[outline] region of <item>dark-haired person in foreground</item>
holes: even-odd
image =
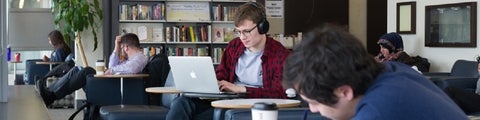
[[[115,42],[115,48],[109,59],[110,61],[108,70],[105,71],[105,74],[131,74],[140,73],[146,65],[148,61],[148,57],[143,54],[143,49],[140,47],[139,40],[136,34],[128,33],[122,36],[117,36]],[[86,76],[89,74],[95,74],[96,72],[93,68],[89,67],[84,68],[79,66],[71,69],[62,77],[56,82],[50,86],[51,87],[46,88],[45,83],[45,79],[41,79],[37,81],[37,87],[43,99],[45,104],[48,106],[54,102],[55,100],[60,99],[85,86],[86,82]],[[127,59],[121,61],[119,53],[123,53]]]
[[[286,59],[283,76],[283,84],[285,88],[293,87],[308,104],[311,112],[317,112],[326,117],[339,120],[390,120],[394,119],[403,120],[410,120],[414,119],[423,120],[464,120],[468,119],[458,106],[440,89],[420,74],[412,69],[407,65],[396,62],[386,62],[384,63],[376,62],[374,58],[369,55],[360,41],[343,29],[332,25],[327,24],[306,34],[303,40],[294,49],[292,54]]]

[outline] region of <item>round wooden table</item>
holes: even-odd
[[[156,93],[163,94],[161,93],[172,94],[177,94],[182,92],[180,90],[176,90],[175,87],[148,87],[150,88],[146,88],[145,91],[149,93]]]
[[[48,64],[50,68],[50,70],[52,70],[52,66],[55,64],[61,64],[64,62],[53,62],[47,61],[49,62],[40,61],[35,63],[38,64]]]
[[[211,104],[213,107],[220,108],[250,108],[252,107],[254,103],[261,102],[267,102],[274,103],[276,104],[278,108],[285,108],[296,107],[300,105],[300,101],[299,100],[283,99],[230,99],[226,100],[219,100],[211,102]]]
[[[126,78],[138,78],[147,77],[150,75],[148,74],[116,74],[114,75],[94,75],[94,77],[99,78],[120,78],[120,84],[121,100],[121,104],[123,104],[123,79]]]

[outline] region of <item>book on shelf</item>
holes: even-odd
[[[130,15],[130,11],[129,7],[130,8],[128,4],[121,4],[119,8],[119,14],[120,14],[119,16],[120,20],[128,20],[129,18],[128,16]]]
[[[213,63],[220,63],[221,59],[222,56],[225,48],[219,47],[215,47],[217,48],[213,48],[213,56],[212,54]]]
[[[222,10],[223,12],[222,8],[223,10],[223,5],[219,4],[218,4],[216,8],[217,21],[222,21],[223,19]]]
[[[165,27],[165,38],[166,40],[165,41],[171,42],[172,40],[172,31],[171,27]]]
[[[214,27],[213,29],[214,37],[213,42],[224,42],[224,31],[222,27]]]
[[[148,40],[148,28],[146,26],[140,25],[142,26],[138,26],[137,29],[137,34],[138,38],[140,41],[144,41]]]
[[[225,28],[224,29],[224,42],[229,42],[230,41],[236,37],[234,32],[234,28],[231,28],[227,27]]]
[[[196,42],[195,37],[194,30],[193,26],[189,26],[188,29],[189,36],[190,38],[190,42]]]
[[[138,4],[138,20],[149,20],[151,19],[150,15],[151,17],[151,11],[152,9],[150,5]]]
[[[165,12],[165,4],[163,3],[156,3],[158,4],[154,4],[153,11],[153,20],[164,20]]]
[[[157,27],[156,27],[152,29],[152,41],[155,42],[162,42],[164,41],[163,34],[163,28]]]
[[[182,42],[187,42],[187,30],[186,26],[182,25],[180,29],[181,29],[180,32],[181,43]]]
[[[205,26],[206,25],[202,25],[200,28],[201,40],[203,42],[207,42],[208,41],[207,36],[208,38],[207,33]]]
[[[128,20],[138,20],[138,5],[136,4],[132,5],[130,5],[130,19]]]
[[[173,36],[172,34],[173,38],[173,42],[180,42],[180,28],[178,26],[174,26],[176,27],[173,27]]]

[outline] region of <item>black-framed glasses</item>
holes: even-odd
[[[251,31],[253,31],[257,26],[256,24],[254,27],[248,30],[244,30],[242,31],[235,29],[234,30],[234,34],[235,32],[236,36],[240,36],[242,34],[245,36],[250,36],[251,35]]]

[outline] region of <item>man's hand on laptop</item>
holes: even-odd
[[[246,87],[242,86],[238,86],[234,84],[224,80],[219,80],[221,81],[218,81],[220,91],[232,92],[239,93],[245,93],[246,91]]]

